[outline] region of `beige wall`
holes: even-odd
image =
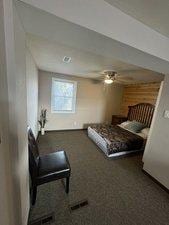
[[[10,138],[9,125],[10,127],[9,120],[9,104],[8,77],[11,76],[11,71],[14,70],[14,60],[13,53],[14,55],[13,36],[13,32],[11,24],[12,16],[12,6],[11,2],[7,0],[2,0],[4,1],[0,1],[0,203],[1,201],[0,208],[0,224],[10,225],[14,225],[14,221],[15,215],[14,207],[13,202],[14,204],[14,199],[12,193],[14,190],[12,178],[12,166],[11,157]],[[5,39],[5,35],[9,35],[9,39]],[[5,11],[4,8],[9,9]],[[8,51],[8,56],[7,54]]]
[[[112,114],[118,114],[120,110],[120,106],[122,98],[122,94],[123,88],[119,86],[112,85],[104,87],[104,85],[100,83],[95,82],[90,79],[80,78],[76,77],[68,76],[53,74],[49,72],[39,71],[39,109],[42,107],[47,109],[47,116],[48,122],[46,126],[47,130],[74,129],[79,129],[83,128],[85,124],[91,123],[110,122]],[[77,97],[76,112],[73,114],[63,114],[51,113],[51,91],[52,77],[56,77],[74,80],[77,81]]]
[[[26,74],[27,92],[27,123],[31,128],[35,136],[37,137],[38,131],[38,70],[34,60],[29,50],[27,48],[26,50]]]
[[[0,90],[1,102],[2,104],[0,108],[0,134],[1,138],[0,147],[0,193],[0,200],[1,204],[0,209],[0,224],[9,225],[26,225],[27,223],[29,208],[29,184],[28,161],[27,136],[26,128],[27,126],[26,99],[26,66],[25,43],[25,34],[23,30],[12,0],[4,0],[0,2],[0,16],[2,16],[2,20],[0,20],[0,52],[1,84]]]
[[[169,189],[169,135],[169,119],[164,118],[164,112],[165,110],[169,110],[169,75],[166,75],[164,81],[162,90],[160,90],[160,99],[157,100],[157,106],[153,120],[150,132],[150,136],[147,143],[143,159],[144,163],[144,170],[146,171],[152,176],[160,182]]]
[[[22,225],[26,225],[28,217],[29,209],[29,181],[28,158],[28,149],[27,126],[27,100],[26,77],[26,35],[23,28],[16,10],[14,6],[14,32],[15,56],[16,72],[15,76],[16,94],[14,101],[14,105],[16,114],[16,127],[14,127],[13,133],[15,134],[16,142],[16,146],[17,148],[15,154],[16,159],[15,163],[16,163],[15,167],[16,173],[16,185],[18,186],[17,191],[20,197],[20,201],[18,202],[16,207],[21,207],[20,216]]]

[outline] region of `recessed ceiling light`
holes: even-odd
[[[71,57],[65,56],[63,58],[63,62],[66,63],[70,63],[71,61]]]

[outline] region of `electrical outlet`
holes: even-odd
[[[164,118],[169,118],[169,110],[165,110],[164,113]]]
[[[77,126],[77,122],[75,120],[73,124],[75,125],[73,126]]]

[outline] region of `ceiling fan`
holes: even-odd
[[[114,71],[107,71],[105,72],[104,83],[109,84],[111,84],[115,81],[117,73]]]
[[[116,71],[110,70],[103,70],[105,71],[101,72],[102,76],[101,75],[98,79],[101,83],[102,81],[106,84],[118,83],[123,84],[128,84],[133,82],[134,81],[133,77],[123,76],[125,75],[119,75]]]

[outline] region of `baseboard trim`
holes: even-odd
[[[157,184],[165,191],[169,194],[169,189],[167,188],[157,180],[153,177],[147,172],[143,169],[142,170],[145,175],[146,175]]]

